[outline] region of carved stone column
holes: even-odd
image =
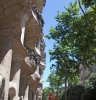
[[[26,55],[23,47],[20,41],[18,40],[17,39],[14,43],[13,52],[14,50],[13,55],[13,57],[11,71],[10,80],[9,95],[10,99],[13,100],[19,100],[19,90],[20,76],[22,62],[24,61],[25,54]]]
[[[3,98],[5,99],[3,100],[8,100],[8,90],[9,86],[8,88],[9,84],[10,70],[11,66],[12,56],[12,43],[13,39],[8,37],[5,36],[7,35],[2,35],[5,33],[0,34],[0,64],[1,62],[0,67],[0,73],[2,77],[1,81],[2,80],[5,80],[5,83],[4,81],[5,85],[4,84],[1,85],[0,89],[1,88],[4,88],[4,93],[3,91],[4,95]],[[3,87],[2,86],[3,85],[4,85]],[[0,32],[1,33],[1,30]]]
[[[33,100],[36,100],[36,95],[37,94],[33,93]]]
[[[39,85],[36,92],[37,96],[37,100],[42,100],[42,92],[43,94],[42,87],[42,82],[40,80]]]
[[[7,100],[8,98],[8,94],[9,82],[10,72],[11,64],[12,54],[12,50],[9,50],[6,54],[0,65],[0,68],[3,70],[0,70],[0,73],[3,78],[4,78],[5,82],[5,83],[4,83],[0,86],[4,85],[5,84],[4,90],[4,100]],[[1,87],[1,88],[2,88],[3,87]],[[2,100],[3,100],[3,99],[2,98]]]
[[[29,100],[28,98],[29,92],[28,94],[29,90],[29,85],[28,85],[25,90],[24,100]]]
[[[20,60],[21,60],[19,57],[14,60],[17,60],[13,62],[12,66],[13,68],[11,70],[11,76],[12,78],[10,82],[9,89],[9,95],[11,100],[18,100],[19,98],[18,99],[19,90],[19,86],[20,74],[21,68],[20,70],[21,65],[20,62],[21,64]]]
[[[28,100],[29,91],[28,78],[28,77],[25,72],[24,74],[21,69],[20,82],[19,95],[19,96],[23,98],[23,100]]]
[[[32,90],[29,85],[29,100],[33,100],[33,95]]]
[[[1,74],[0,76],[0,99],[3,100],[4,96],[4,91],[5,83],[5,79]]]

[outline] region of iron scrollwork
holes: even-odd
[[[35,61],[35,65],[39,65],[40,63],[41,57],[36,53],[35,49],[32,49],[28,48],[27,51],[27,56],[29,56],[30,60],[34,60]]]

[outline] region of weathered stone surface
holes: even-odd
[[[42,88],[42,85],[40,88],[41,70],[43,71],[45,65],[44,64],[45,58],[44,54],[44,50],[45,46],[42,32],[42,28],[44,23],[41,13],[45,4],[45,0],[0,0],[0,100],[41,100],[42,94],[41,92]]]

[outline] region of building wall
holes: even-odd
[[[42,100],[42,84],[41,79],[42,73],[44,69],[45,65],[45,53],[44,51],[45,45],[43,37],[43,31],[42,26],[43,28],[44,21],[41,14],[44,6],[45,6],[45,0],[1,0],[0,3],[0,100]]]
[[[85,66],[81,64],[80,64],[79,70],[80,68],[80,81],[83,86],[85,82],[89,77],[91,73],[96,73],[96,65],[93,65],[89,67],[87,66]]]

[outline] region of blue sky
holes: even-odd
[[[54,27],[56,26],[56,22],[54,18],[57,14],[58,10],[60,12],[64,11],[64,6],[66,6],[67,7],[69,3],[70,2],[75,0],[46,0],[46,4],[43,10],[42,16],[43,16],[45,23],[43,28],[43,32],[46,36],[47,34],[48,36],[49,32],[51,26]],[[50,40],[45,39],[45,43],[46,45],[45,49],[46,55],[46,65],[43,75],[43,80],[42,78],[43,83],[43,87],[48,87],[49,85],[48,81],[47,83],[46,81],[48,77],[48,76],[50,73],[50,67],[52,63],[51,64],[50,59],[49,52],[48,51],[53,48],[53,42],[54,41]]]

